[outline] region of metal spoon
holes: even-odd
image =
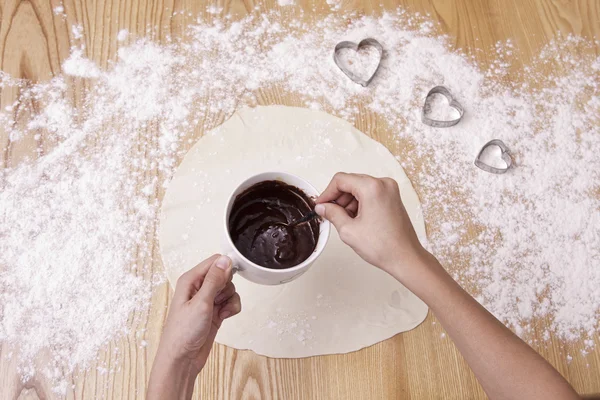
[[[263,224],[257,231],[253,240],[254,241],[260,235],[268,231],[273,229],[275,227],[282,227],[279,229],[285,229],[292,228],[299,225],[310,221],[318,217],[317,211],[312,210],[304,216],[296,220],[289,223],[280,222],[268,223]]]
[[[318,217],[318,215],[316,211],[312,210],[304,216],[299,219],[288,224],[282,224],[287,226],[289,227],[293,227],[298,225],[312,220]]]

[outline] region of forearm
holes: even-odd
[[[419,278],[402,276],[407,273],[397,268],[394,275],[414,293],[426,302],[448,333],[475,374],[489,397],[493,399],[575,399],[579,397],[562,376],[538,354],[508,329],[460,287],[446,272],[433,256],[425,253],[413,261],[420,264],[411,271],[418,271]]]
[[[195,380],[199,372],[188,363],[180,362],[170,361],[157,354],[150,376],[147,395],[147,400],[187,400],[191,399],[193,393]]]

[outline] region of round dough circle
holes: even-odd
[[[268,106],[238,111],[226,122],[206,135],[193,146],[180,165],[169,186],[162,205],[159,236],[162,259],[170,282],[174,286],[180,275],[214,253],[224,252],[224,214],[228,196],[247,177],[264,171],[284,171],[303,177],[321,191],[325,188],[336,171],[364,173],[375,176],[388,176],[397,180],[407,211],[420,239],[425,241],[425,228],[419,200],[409,180],[393,155],[382,145],[357,130],[348,122],[323,112],[284,106]],[[334,228],[326,248],[309,271],[295,281],[280,286],[260,286],[235,275],[234,282],[242,299],[243,312],[224,323],[216,339],[218,343],[239,349],[249,349],[266,356],[282,358],[295,358],[355,351],[417,326],[427,316],[427,306],[392,277],[366,263],[341,241]]]

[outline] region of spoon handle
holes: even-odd
[[[313,210],[311,211],[301,218],[289,224],[289,226],[296,226],[303,223],[307,222],[313,219],[318,217],[318,214],[316,213],[317,212]]]

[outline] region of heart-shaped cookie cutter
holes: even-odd
[[[509,150],[507,146],[500,140],[494,139],[485,144],[480,151],[475,160],[474,163],[477,167],[487,172],[495,174],[503,174],[507,172],[511,168],[512,164],[512,158]],[[481,157],[483,153],[487,148],[492,146],[496,146],[500,148],[501,152],[501,158],[506,164],[506,168],[501,168],[493,167],[481,161]]]
[[[383,56],[383,47],[378,41],[372,38],[366,38],[359,42],[358,44],[350,41],[342,41],[335,46],[333,57],[335,63],[341,71],[353,81],[365,87],[368,86],[375,76],[380,67]],[[354,73],[344,66],[339,57],[340,50],[345,49],[351,49],[358,52],[361,48],[372,47],[376,49],[379,54],[379,60],[376,68],[372,75],[366,80]]]
[[[441,128],[454,126],[461,120],[464,114],[464,110],[461,104],[456,100],[454,98],[449,90],[443,86],[436,86],[427,93],[422,111],[422,122],[427,125],[434,127],[441,127]],[[431,111],[431,107],[429,102],[430,98],[433,94],[442,94],[448,101],[450,107],[455,109],[459,112],[459,117],[453,120],[444,120],[444,121],[432,119],[427,116]]]

